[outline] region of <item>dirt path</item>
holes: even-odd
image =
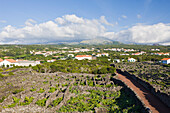
[[[153,112],[151,113],[170,113],[170,108],[169,108],[163,103],[155,96],[152,94],[151,93],[151,92],[147,90],[141,85],[131,78],[127,78],[127,77],[122,75],[122,74],[117,73],[117,78],[123,82],[130,88],[135,92],[140,99],[145,105],[146,107],[151,108],[149,109]]]

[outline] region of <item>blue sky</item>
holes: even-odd
[[[101,16],[105,16],[105,20],[111,24],[115,26],[111,26],[103,25],[109,33],[110,32],[114,32],[116,33],[133,27],[134,26],[138,25],[139,23],[143,25],[152,25],[160,23],[166,24],[170,24],[170,6],[170,0],[0,0],[0,31],[3,31],[4,27],[10,25],[17,28],[18,29],[23,28],[23,27],[28,19],[31,19],[37,22],[35,23],[38,24],[43,23],[49,21],[54,21],[56,18],[61,17],[65,15],[75,15],[80,18],[92,20],[95,19],[99,20]],[[169,25],[165,25],[168,26],[169,28]],[[12,37],[7,37],[10,38]]]

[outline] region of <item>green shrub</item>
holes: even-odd
[[[38,92],[39,93],[43,93],[45,90],[41,88],[40,89]]]
[[[42,82],[45,84],[46,84],[49,82],[47,81]]]
[[[57,89],[53,87],[51,87],[49,91],[49,93],[52,93],[56,91]]]
[[[61,98],[58,98],[52,102],[52,106],[57,106],[63,99],[63,97],[59,97]]]
[[[14,73],[13,72],[9,72],[9,75],[14,75]]]
[[[4,75],[1,73],[0,72],[0,77],[4,77],[6,75]]]
[[[11,93],[15,94],[19,93],[25,90],[22,88],[21,89],[17,89]]]
[[[40,106],[45,106],[46,104],[47,98],[43,98],[45,99],[41,99],[35,102],[37,103],[34,103]]]
[[[20,106],[24,105],[28,105],[32,102],[34,98],[32,97],[30,97],[30,98],[26,96],[23,103],[22,101],[19,105],[22,105]]]
[[[0,103],[1,103],[5,100],[6,96],[4,96],[0,99]]]
[[[62,84],[62,87],[68,86],[67,82],[66,84]]]
[[[21,100],[16,97],[12,97],[13,99],[13,103],[12,104],[7,106],[9,108],[14,107],[18,104],[16,103],[20,103],[18,102]]]
[[[29,90],[32,92],[37,90],[35,89],[37,88],[33,88]]]

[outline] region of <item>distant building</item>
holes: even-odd
[[[169,53],[151,53],[151,55],[161,55],[159,56],[164,55],[170,55]]]
[[[132,58],[128,58],[128,62],[136,62],[136,59]]]
[[[53,62],[57,60],[55,59],[50,59],[52,60],[47,60],[47,62]]]
[[[78,55],[74,57],[76,58],[75,59],[82,60],[89,59],[87,60],[92,60],[92,56],[90,55]]]
[[[118,63],[120,62],[120,59],[114,59],[113,62]]]
[[[15,66],[13,65],[18,66],[31,66],[29,65],[34,66],[41,63],[39,62],[41,61],[35,61],[21,60],[7,59],[4,60],[0,59],[0,66],[11,67]]]
[[[87,49],[81,49],[78,51],[83,52],[87,52],[91,50]]]
[[[37,66],[35,65],[40,64],[40,61],[36,61],[22,60],[16,60],[15,66],[31,66],[29,65],[33,66]]]
[[[2,62],[4,60],[0,58],[0,62]]]
[[[160,51],[160,49],[151,49],[151,51]]]
[[[12,66],[17,64],[17,61],[13,59],[8,59],[2,60],[1,58],[0,66],[10,67],[14,67]]]
[[[164,64],[170,64],[170,58],[165,58],[161,59],[161,62]]]
[[[74,54],[69,54],[66,56],[70,57],[74,57]]]
[[[122,55],[130,55],[128,54],[122,53],[124,54],[119,54]]]
[[[98,53],[96,56],[96,57],[107,56],[108,58],[109,54],[107,53]]]
[[[132,53],[132,55],[141,55],[147,53],[143,51],[135,53]]]

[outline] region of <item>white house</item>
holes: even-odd
[[[165,58],[161,59],[162,63],[165,64],[170,64],[170,58]]]
[[[7,59],[4,60],[0,59],[0,66],[6,66],[4,67],[10,66],[8,67],[13,67],[13,65],[18,66],[30,66],[28,65],[34,66],[41,63],[39,62],[41,61],[35,61],[21,60]]]
[[[21,60],[16,60],[16,62],[15,66],[31,66],[29,65],[34,66],[41,63],[39,62],[41,61],[35,61]]]
[[[118,63],[120,62],[120,59],[114,59],[113,62]]]
[[[108,58],[109,54],[107,53],[102,53],[102,56],[107,56]]]
[[[47,60],[47,62],[53,62],[57,60],[55,59],[50,59],[52,60]]]
[[[74,54],[69,54],[66,56],[70,57],[74,57]]]
[[[102,54],[98,53],[96,56],[96,57],[107,56],[108,58],[109,54],[107,53],[100,53]]]
[[[13,67],[13,65],[17,65],[17,61],[13,59],[6,59],[2,61],[1,59],[0,66],[6,66],[4,67],[10,66],[8,67]]]
[[[92,56],[90,55],[78,55],[74,57],[76,58],[74,59],[83,60],[85,59],[92,60]]]
[[[136,59],[132,58],[128,58],[128,62],[136,62]]]

